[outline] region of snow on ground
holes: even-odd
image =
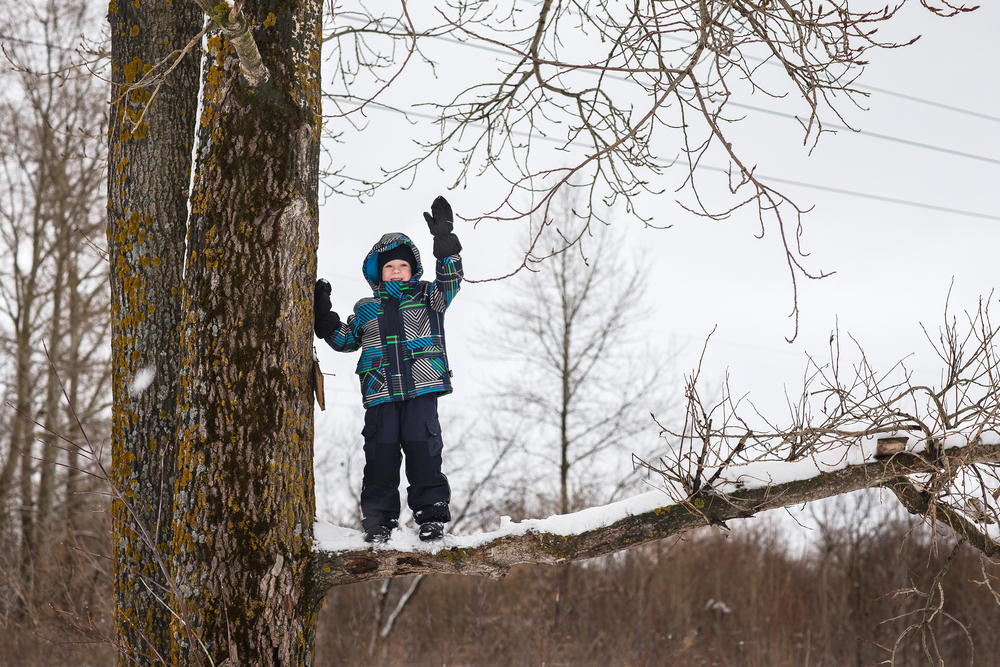
[[[494,531],[465,536],[446,535],[443,540],[431,543],[421,543],[415,531],[404,526],[394,531],[387,543],[373,548],[410,552],[423,551],[434,553],[443,548],[475,548],[505,536],[518,536],[530,532],[567,536],[576,535],[614,523],[629,516],[643,514],[676,502],[665,490],[654,490],[622,501],[569,514],[514,522],[509,517],[501,516],[499,528]],[[912,432],[897,432],[864,437],[857,444],[836,447],[796,462],[775,461],[757,462],[730,468],[725,482],[716,485],[717,490],[727,493],[739,488],[757,488],[805,479],[874,460],[878,437],[908,436],[906,451],[917,452],[924,448],[925,440]],[[363,541],[363,532],[318,520],[314,526],[314,550],[337,552],[365,549],[371,546]],[[954,433],[944,438],[945,449],[968,446],[969,434]],[[980,435],[979,440],[984,445],[1000,445],[1000,434],[990,431]]]

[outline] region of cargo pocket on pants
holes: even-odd
[[[429,455],[432,457],[440,456],[443,449],[443,441],[441,435],[441,428],[438,418],[427,420],[426,425],[428,433],[428,441]]]
[[[365,418],[365,422],[361,433],[363,437],[363,446],[366,453],[373,451],[376,443],[377,421],[375,410],[369,409],[366,413]]]

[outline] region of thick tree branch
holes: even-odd
[[[962,514],[947,506],[933,501],[933,495],[922,491],[905,477],[900,477],[895,481],[884,485],[894,493],[906,510],[912,514],[928,516],[933,512],[935,520],[944,522],[957,534],[965,538],[969,543],[990,559],[1000,557],[1000,545],[975,524],[966,519]]]
[[[211,0],[196,0],[197,3],[221,30],[231,43],[239,59],[242,78],[250,89],[257,89],[266,85],[270,77],[269,71],[264,64],[255,40],[250,31],[250,25],[242,11],[243,2],[238,0],[231,7],[224,1],[213,6]]]
[[[250,88],[255,89],[267,84],[270,75],[268,69],[263,63],[259,50],[249,28],[249,23],[243,15],[239,14],[236,22],[222,26],[223,33],[228,37],[236,52],[240,62],[240,70],[244,80]]]
[[[375,550],[370,548],[342,551],[316,551],[311,576],[316,594],[321,595],[330,587],[357,582],[424,573],[459,574],[501,578],[515,565],[525,563],[558,565],[610,554],[709,525],[720,525],[731,519],[748,518],[768,510],[795,505],[868,488],[887,487],[893,490],[911,512],[920,507],[904,489],[907,484],[919,495],[907,476],[940,472],[940,464],[932,457],[902,452],[888,460],[855,465],[809,478],[765,487],[743,489],[727,495],[703,493],[677,504],[670,504],[574,535],[565,535],[533,530],[520,534],[507,534],[470,548],[456,546],[424,551]],[[949,450],[950,459],[961,458],[966,464],[1000,462],[1000,445],[971,445]],[[985,554],[996,553],[1000,548],[993,540],[956,515],[947,520]],[[960,527],[971,529],[967,535]]]

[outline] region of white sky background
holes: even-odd
[[[673,225],[670,230],[650,230],[621,211],[613,223],[633,249],[648,251],[649,296],[655,303],[655,318],[639,323],[654,343],[687,345],[678,366],[674,393],[695,364],[706,336],[717,326],[706,355],[701,378],[716,387],[728,372],[733,396],[746,395],[762,413],[780,422],[787,413],[785,391],[795,400],[801,390],[807,353],[826,360],[830,333],[839,326],[846,358],[850,334],[863,344],[872,364],[886,371],[902,357],[923,382],[936,382],[940,370],[919,324],[936,334],[952,280],[951,310],[959,315],[1000,284],[995,266],[1000,222],[787,185],[778,188],[804,207],[816,206],[804,219],[803,248],[812,255],[803,262],[809,270],[837,272],[821,281],[799,280],[800,328],[795,344],[785,342],[793,333],[791,287],[776,228],[771,224],[763,241],[753,238],[759,227],[750,208],[723,222],[690,215],[673,202],[680,167],[664,179],[665,195],[645,202],[657,225]],[[795,121],[731,107],[748,117],[730,128],[730,139],[761,175],[1000,217],[1000,165],[918,148],[845,131],[824,135],[810,156]],[[941,20],[914,4],[878,33],[888,40],[924,35],[914,46],[887,52],[870,52],[871,63],[857,83],[1000,118],[1000,43],[995,38],[1000,6],[989,2],[972,14]],[[436,195],[445,194],[459,218],[475,218],[503,199],[504,185],[491,176],[474,179],[463,189],[448,191],[458,171],[426,164],[409,190],[392,183],[364,202],[336,195],[326,200],[321,209],[319,275],[333,282],[333,308],[346,318],[355,301],[371,292],[359,271],[364,255],[384,232],[403,231],[415,239],[432,274],[431,240],[421,216]],[[449,311],[447,329],[455,393],[439,402],[443,419],[483,419],[481,398],[503,368],[483,360],[486,352],[473,344],[485,327],[503,327],[490,306],[516,292],[521,276],[500,283],[466,284]],[[863,111],[845,103],[840,109],[857,129],[1000,160],[1000,123],[873,92]],[[328,127],[345,129],[344,143],[330,145],[333,163],[361,171],[396,166],[415,154],[413,138],[436,136],[429,124],[410,126],[397,114],[372,109],[364,132],[352,133],[343,119],[327,118]],[[363,411],[354,367],[358,359],[317,345],[326,378],[328,410],[317,418],[317,455],[359,430]],[[439,59],[438,80],[416,67],[386,100],[396,105],[453,97],[462,78],[495,64],[495,55],[444,42],[427,50]],[[477,228],[456,219],[468,278],[481,279],[506,273],[518,264],[515,248],[525,237],[525,224],[483,222]],[[805,114],[805,105],[795,100],[777,100],[757,94],[733,100],[786,113]],[[724,202],[725,187],[714,174],[705,174],[700,191],[706,201]],[[330,492],[320,475],[317,491],[321,502]],[[448,472],[449,431],[445,427],[445,468]],[[831,113],[826,122],[840,124]]]

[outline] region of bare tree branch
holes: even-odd
[[[501,578],[515,565],[525,563],[558,565],[617,552],[709,525],[721,525],[732,519],[745,519],[771,509],[787,507],[868,488],[899,486],[900,477],[935,473],[939,465],[925,456],[903,453],[888,460],[855,465],[806,479],[736,491],[730,494],[702,493],[677,504],[668,504],[577,534],[562,534],[531,528],[521,534],[512,531],[480,543],[474,538],[452,538],[464,546],[446,546],[438,550],[401,551],[366,548],[339,552],[316,552],[311,574],[319,594],[334,586],[398,576],[427,573],[458,574]],[[969,463],[1000,463],[1000,444],[986,445],[973,444],[952,452]],[[1000,547],[990,538],[970,525],[969,530],[979,532],[981,541],[996,553]]]
[[[805,146],[814,147],[825,131],[824,120],[830,117],[850,128],[841,111],[864,95],[855,85],[871,51],[904,47],[917,40],[881,41],[877,29],[893,19],[910,0],[875,8],[846,0],[818,4],[808,0],[768,2],[722,0],[616,3],[594,0],[566,3],[543,2],[527,11],[512,3],[471,3],[455,0],[415,20],[402,2],[396,15],[358,3],[355,11],[334,14],[334,21],[361,24],[333,32],[335,88],[327,95],[341,109],[361,109],[385,92],[384,70],[417,54],[434,67],[420,45],[447,38],[457,50],[497,54],[489,69],[445,99],[395,103],[397,112],[420,115],[425,106],[440,130],[438,138],[421,142],[417,155],[385,168],[377,177],[354,175],[347,165],[334,173],[343,180],[332,188],[362,198],[395,179],[411,180],[421,165],[457,157],[456,188],[485,173],[495,174],[510,187],[471,221],[515,221],[538,215],[548,226],[555,192],[576,187],[585,193],[579,213],[586,223],[564,242],[568,247],[581,241],[593,221],[605,222],[603,208],[618,205],[653,227],[647,196],[660,197],[668,187],[684,194],[679,205],[698,214],[720,219],[747,205],[757,208],[761,234],[776,227],[784,250],[791,281],[795,337],[798,330],[798,280],[828,275],[807,266],[801,242],[803,208],[755,174],[755,158],[734,147],[727,128],[743,118],[728,111],[745,88],[795,106]],[[728,173],[729,199],[701,198],[702,175],[720,169]],[[942,18],[976,9],[948,1],[920,0],[920,4]],[[540,228],[515,273],[527,268],[533,255],[539,256]],[[543,157],[540,142],[552,142],[556,153]],[[359,82],[372,71],[372,92]],[[726,167],[712,167],[710,160],[726,161]]]

